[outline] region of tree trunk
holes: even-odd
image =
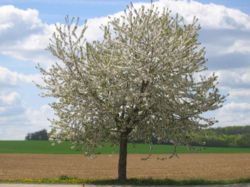
[[[118,180],[121,182],[125,182],[127,178],[127,147],[128,137],[128,133],[126,132],[122,132],[120,136],[120,143],[119,156],[118,173]]]

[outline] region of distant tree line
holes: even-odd
[[[230,126],[232,127],[211,128],[202,130],[202,131],[193,134],[193,136],[189,144],[195,146],[219,147],[250,147],[250,126]],[[27,140],[47,140],[49,139],[49,135],[46,129],[44,129],[39,131],[31,133],[28,133],[26,137],[24,138]],[[171,140],[167,140],[160,142],[153,138],[153,143],[156,144],[172,144]],[[134,143],[141,143],[143,142],[138,140],[136,141],[131,141]]]
[[[36,131],[38,132],[29,133],[26,135],[25,140],[48,140],[49,138],[48,134],[46,129],[42,129],[44,130]]]
[[[192,146],[217,147],[250,147],[250,126],[233,126],[229,127],[211,128],[200,130],[199,132],[195,132],[190,136],[192,137],[187,137],[187,138],[185,143]],[[152,140],[153,144],[173,144],[173,142],[171,139],[167,140],[158,141],[154,136],[152,136]],[[142,143],[142,141],[138,140],[134,141],[132,142],[134,143]]]
[[[198,145],[216,147],[250,147],[250,126],[231,126],[233,127],[213,128],[204,130],[199,133],[194,134],[193,139],[191,143],[191,145]]]

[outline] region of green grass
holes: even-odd
[[[44,154],[75,154],[79,153],[78,151],[70,149],[70,144],[69,142],[65,142],[61,144],[58,144],[54,146],[52,146],[51,142],[47,141],[0,141],[0,153],[25,153]]]
[[[50,142],[46,141],[0,141],[0,153],[21,153],[44,154],[79,154],[82,152],[70,149],[70,143],[66,142],[52,146]],[[198,147],[193,147],[193,150],[189,150],[184,146],[177,146],[177,153],[250,153],[250,148],[225,147],[204,147],[206,148]],[[128,152],[132,154],[149,154],[149,146],[145,144],[128,144]],[[154,145],[151,153],[157,154],[172,153],[173,151],[173,146],[169,145]],[[106,145],[97,149],[97,154],[109,154],[114,153],[114,154],[118,153],[118,147],[111,147],[110,145]]]
[[[143,178],[139,179],[129,179],[125,182],[122,183],[114,179],[107,179],[97,180],[73,178],[71,177],[63,176],[59,178],[43,179],[19,179],[1,180],[0,178],[0,183],[23,183],[30,184],[28,183],[37,184],[86,184],[107,185],[146,185],[144,186],[153,185],[214,185],[218,184],[222,185],[229,184],[239,184],[250,183],[250,179],[244,179],[222,180],[210,180],[196,179],[184,180],[162,179]]]

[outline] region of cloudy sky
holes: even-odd
[[[38,62],[45,67],[48,67],[55,61],[45,49],[47,45],[55,23],[63,23],[65,15],[78,16],[83,20],[88,19],[88,23],[89,29],[86,36],[90,41],[100,37],[99,25],[103,23],[107,20],[107,16],[116,14],[123,10],[130,1],[126,0],[40,0],[1,0],[0,3],[0,140],[9,139],[23,139],[28,132],[32,132],[44,128],[49,128],[49,123],[47,119],[53,117],[53,113],[49,108],[48,104],[51,100],[39,96],[40,90],[37,89],[33,82],[40,82],[40,76],[35,67]],[[250,125],[250,1],[242,0],[181,0],[177,1],[171,0],[160,0],[154,2],[156,6],[163,7],[168,7],[174,14],[178,12],[189,23],[195,15],[199,20],[202,29],[200,32],[200,41],[206,48],[208,61],[207,65],[210,71],[215,72],[219,77],[219,86],[223,94],[230,94],[224,106],[212,114],[220,121],[215,126]],[[149,4],[150,0],[144,1],[133,1],[136,7],[142,4]]]

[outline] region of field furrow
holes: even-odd
[[[137,178],[146,177],[160,178],[183,179],[207,179],[211,180],[222,179],[250,178],[250,154],[245,154],[180,154],[179,158],[175,157],[171,159],[162,159],[164,155],[153,155],[149,160],[143,160],[148,155],[138,154],[132,154],[128,156],[128,177],[132,178],[137,177]],[[35,178],[54,178],[66,175],[67,176],[82,178],[102,179],[103,178],[116,178],[117,174],[117,167],[118,155],[99,155],[93,159],[80,155],[62,155],[40,154],[0,154],[0,179],[12,179]]]

